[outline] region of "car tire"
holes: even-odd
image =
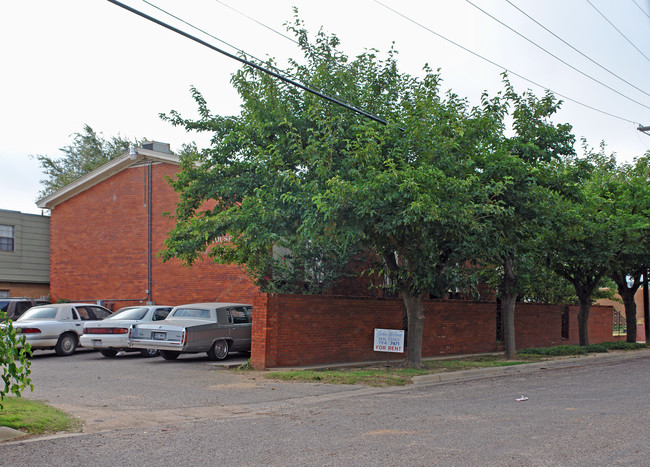
[[[155,357],[159,355],[159,351],[156,349],[140,349],[140,353],[142,357],[148,358]]]
[[[55,351],[57,355],[62,356],[67,356],[72,355],[75,351],[78,344],[78,340],[76,335],[72,333],[63,333],[59,338],[55,347]]]
[[[108,358],[112,358],[116,356],[118,352],[116,349],[101,349],[100,352],[103,356]]]
[[[180,352],[176,351],[174,351],[160,350],[160,355],[166,360],[176,360],[180,354]]]
[[[216,341],[207,353],[209,359],[214,361],[215,360],[222,360],[226,358],[228,354],[229,348],[229,343],[225,340],[221,339]]]

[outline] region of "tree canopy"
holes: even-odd
[[[500,276],[496,284],[502,299],[508,300],[508,349],[514,353],[514,302],[521,297],[566,297],[566,283],[572,284],[581,304],[586,303],[611,268],[615,247],[607,235],[612,215],[602,207],[607,195],[597,190],[607,161],[575,156],[570,125],[550,121],[560,104],[550,92],[540,98],[529,92],[518,95],[504,76],[505,90],[493,97],[484,94],[480,105],[474,106],[452,92],[442,92],[440,74],[425,65],[422,78],[400,72],[394,48],[381,58],[376,50],[368,50],[351,59],[340,50],[338,37],[319,31],[312,40],[298,17],[288,28],[296,35],[303,57],[291,61],[287,72],[303,84],[385,119],[385,126],[251,68],[241,68],[231,79],[243,102],[239,115],[229,116],[214,115],[199,90],[192,88],[200,117],[188,120],[173,110],[161,118],[188,130],[212,133],[210,148],[187,148],[181,155],[181,171],[171,183],[181,196],[162,258],[178,257],[190,264],[205,254],[218,263],[241,263],[264,292],[316,293],[327,291],[341,279],[364,270],[378,272],[403,299],[408,322],[407,359],[410,365],[420,365],[425,297],[440,296],[470,283],[473,263]],[[588,314],[581,311],[581,342]]]
[[[39,199],[45,197],[113,159],[127,152],[131,145],[138,146],[142,140],[128,140],[118,135],[107,139],[93,130],[89,125],[85,124],[82,132],[75,133],[71,144],[60,148],[64,157],[54,157],[46,155],[33,155],[40,164],[41,169],[46,177],[39,182],[44,186],[38,195]]]

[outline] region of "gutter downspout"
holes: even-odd
[[[152,285],[152,164],[150,160],[146,165],[147,175],[147,193],[146,197],[147,219],[147,285],[146,294],[148,303],[152,303],[152,291],[151,293]]]

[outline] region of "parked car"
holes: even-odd
[[[164,320],[173,307],[169,306],[131,306],[122,308],[104,320],[85,323],[83,327],[83,333],[80,338],[80,344],[85,347],[91,347],[99,350],[104,357],[114,357],[121,351],[140,351],[143,357],[152,357],[158,355],[158,349],[149,349],[129,348],[128,334],[132,324]]]
[[[74,353],[79,343],[79,337],[82,332],[84,322],[101,320],[111,315],[111,311],[101,306],[90,303],[63,303],[59,304],[50,304],[33,307],[12,324],[16,330],[26,337],[26,341],[34,349],[54,349],[58,355],[67,356]]]
[[[0,311],[5,312],[7,318],[13,320],[17,319],[26,311],[35,306],[51,303],[49,302],[50,301],[23,297],[11,297],[9,298],[0,298]]]
[[[251,345],[252,311],[252,305],[233,303],[194,303],[175,307],[164,321],[158,322],[134,324],[131,330],[129,345],[135,348],[146,348],[159,350],[162,357],[167,360],[174,360],[182,353],[193,353],[206,352],[210,360],[221,360],[227,357],[230,350],[237,351],[250,351]]]

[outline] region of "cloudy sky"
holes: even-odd
[[[294,5],[310,31],[324,30],[337,34],[347,55],[353,56],[370,47],[385,52],[394,41],[402,71],[420,76],[424,63],[440,70],[445,86],[476,104],[483,90],[494,93],[502,89],[500,74],[506,68],[518,92],[530,89],[539,95],[549,88],[566,101],[554,121],[571,123],[578,138],[585,137],[592,147],[604,140],[610,151],[626,162],[650,150],[650,137],[636,130],[639,124],[650,125],[650,0],[380,0],[356,0],[319,2],[304,0],[189,0],[182,2],[167,0],[123,0],[128,5],[182,29],[234,54],[236,47],[257,58],[275,57],[281,67],[289,57],[300,57],[295,44],[287,38],[284,23],[292,20]],[[0,3],[0,171],[2,182],[0,208],[40,214],[35,203],[43,176],[37,162],[30,155],[43,154],[58,158],[60,148],[70,143],[73,135],[87,124],[105,137],[147,138],[170,143],[173,150],[190,141],[207,144],[206,136],[189,134],[162,121],[157,115],[174,109],[189,117],[196,114],[189,90],[192,85],[201,91],[215,114],[237,114],[239,102],[229,80],[240,64],[104,0],[27,0]]]

